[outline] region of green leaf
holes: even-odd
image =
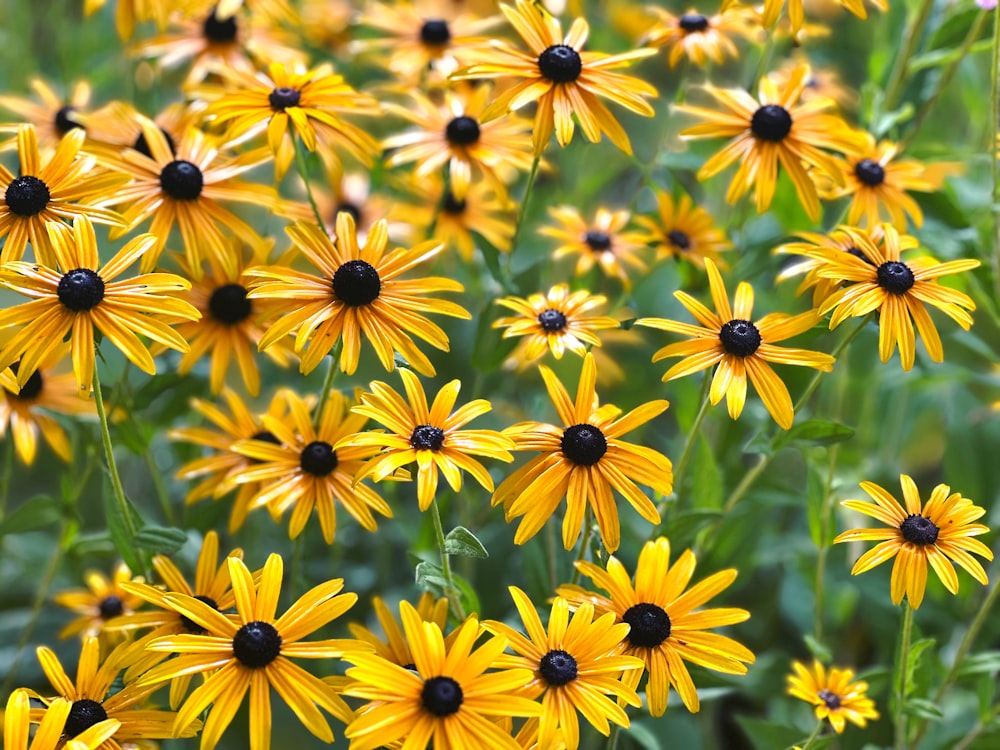
[[[50,496],[44,495],[38,495],[31,498],[11,512],[0,524],[0,537],[6,534],[30,531],[45,527],[58,521],[61,515],[59,502]]]
[[[638,722],[633,721],[625,733],[639,745],[647,750],[663,750],[663,746],[655,733]]]
[[[927,48],[931,50],[937,50],[962,46],[961,45],[975,21],[982,11],[978,7],[970,6],[964,9],[955,9],[941,24],[930,37]],[[982,34],[988,33],[989,29],[984,27]]]
[[[821,662],[829,662],[833,660],[832,652],[823,644],[810,635],[806,634],[804,640],[812,655]]]
[[[936,640],[931,638],[925,638],[911,644],[907,661],[907,669],[908,671],[906,684],[908,694],[916,688],[914,675],[919,666],[923,652],[932,647],[936,644]]]
[[[699,510],[718,510],[722,508],[724,480],[710,443],[704,436],[699,436],[698,443],[694,448],[694,454],[690,469],[692,501],[689,506]],[[676,486],[675,491],[679,493],[684,492],[684,488]]]
[[[485,547],[477,537],[465,527],[459,526],[450,530],[445,538],[444,550],[448,554],[476,558],[489,558],[488,552]]]
[[[157,553],[169,555],[178,551],[187,541],[187,535],[183,530],[175,528],[147,525],[138,531],[133,542],[135,546]]]
[[[830,445],[847,440],[854,435],[854,429],[836,422],[821,420],[809,420],[795,425],[791,429],[778,435],[774,441],[774,448],[778,449],[792,443],[806,443],[816,445]]]
[[[907,75],[911,76],[923,70],[945,66],[960,58],[962,52],[960,48],[941,49],[914,56],[907,65]],[[968,53],[970,55],[990,49],[992,45],[992,40],[982,40],[972,44]]]
[[[963,660],[957,674],[960,677],[978,674],[1000,672],[1000,651],[995,650],[991,650],[968,656]]]
[[[737,715],[737,720],[740,725],[748,734],[755,747],[762,748],[784,748],[802,743],[803,736],[800,730],[773,721]]]
[[[669,536],[671,545],[681,549],[693,540],[696,534],[703,528],[722,517],[721,510],[691,510],[669,517],[663,526],[663,534]]]
[[[111,539],[118,553],[130,568],[134,571],[139,571],[143,567],[132,536],[129,532],[126,520],[118,504],[110,487],[106,487],[102,494],[105,513]],[[126,510],[131,516],[133,528],[140,528],[144,525],[138,512],[132,503],[126,498]]]
[[[905,705],[905,711],[908,715],[915,716],[931,720],[938,720],[943,718],[943,713],[939,707],[932,701],[924,698],[908,698]]]
[[[985,723],[994,717],[993,706],[996,694],[996,681],[993,676],[983,674],[976,683],[976,691],[978,703],[978,715],[980,722]]]
[[[421,561],[415,568],[415,581],[421,588],[428,589],[439,595],[443,595],[448,585],[443,573],[440,567],[434,563],[427,561]]]

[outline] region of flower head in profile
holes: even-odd
[[[655,505],[636,483],[644,484],[665,495],[672,490],[672,464],[666,456],[650,448],[621,440],[624,434],[660,415],[670,404],[664,400],[652,400],[621,416],[621,409],[609,404],[601,406],[596,391],[597,368],[592,354],[588,352],[584,357],[575,402],[552,370],[542,365],[539,369],[561,424],[532,421],[516,424],[503,431],[513,439],[517,450],[531,450],[541,453],[506,479],[497,489],[492,500],[493,506],[503,504],[507,520],[523,516],[514,537],[515,544],[522,544],[535,535],[552,516],[561,500],[566,498],[566,511],[562,526],[562,539],[565,549],[572,550],[584,525],[586,511],[591,508],[596,518],[604,546],[613,553],[620,545],[620,525],[615,490],[650,524],[659,524],[660,517]]]
[[[574,273],[578,277],[588,273],[596,264],[606,276],[618,278],[626,289],[631,288],[630,271],[641,273],[647,268],[643,256],[647,239],[638,232],[626,230],[631,214],[627,211],[610,211],[600,207],[591,220],[585,219],[577,208],[572,206],[549,207],[548,212],[555,224],[539,228],[539,234],[559,240],[560,244],[553,253],[554,258],[577,257]]]
[[[853,682],[854,670],[832,667],[828,670],[815,658],[810,668],[798,661],[792,661],[793,674],[787,676],[788,694],[815,706],[815,715],[818,720],[828,719],[838,734],[843,733],[847,720],[863,729],[869,720],[877,720],[879,716],[873,700],[867,697],[868,683],[864,681]]]
[[[643,45],[668,48],[669,67],[674,68],[684,57],[700,67],[704,67],[709,60],[716,65],[723,65],[726,56],[736,59],[740,53],[734,41],[736,37],[751,38],[755,31],[752,11],[748,8],[736,4],[712,16],[703,15],[692,8],[679,16],[657,6],[647,6],[647,10],[657,19],[639,41]]]
[[[502,3],[500,9],[531,51],[527,52],[496,42],[490,48],[477,53],[476,62],[455,77],[462,78],[494,78],[505,76],[524,79],[498,95],[481,116],[487,121],[537,101],[533,133],[534,152],[537,157],[543,152],[554,129],[559,146],[566,146],[572,139],[575,129],[575,116],[587,140],[596,144],[605,133],[611,142],[627,154],[632,152],[627,133],[598,97],[609,99],[640,115],[653,117],[654,111],[645,98],[656,96],[656,89],[640,79],[611,71],[656,53],[654,49],[640,49],[614,55],[582,51],[589,35],[589,25],[585,19],[577,17],[567,34],[563,35],[560,22],[540,5],[528,0],[516,0],[516,8]]]
[[[878,541],[877,545],[860,556],[852,568],[853,576],[865,572],[895,557],[891,578],[891,600],[898,605],[905,594],[911,608],[919,608],[924,595],[929,565],[951,594],[957,594],[959,583],[953,563],[957,563],[983,585],[987,585],[988,579],[983,567],[970,553],[992,560],[993,554],[989,547],[973,537],[988,533],[988,526],[973,522],[985,515],[986,510],[943,484],[936,485],[925,505],[921,503],[919,492],[911,477],[904,474],[900,476],[904,500],[903,506],[885,489],[872,482],[861,482],[861,488],[875,501],[845,500],[844,506],[874,518],[889,527],[880,529],[856,529],[841,533],[834,539],[835,543],[854,541]]]
[[[731,244],[721,230],[717,228],[711,215],[703,208],[694,204],[690,197],[685,194],[677,201],[666,191],[656,191],[657,205],[657,214],[653,216],[636,216],[636,223],[645,231],[638,233],[641,240],[655,247],[658,261],[669,257],[686,260],[697,267],[704,268],[706,258],[724,266],[719,253],[731,249]]]
[[[532,672],[522,668],[491,671],[507,645],[506,637],[493,637],[477,648],[473,647],[481,634],[480,622],[472,616],[460,626],[448,644],[437,623],[425,621],[409,603],[404,601],[400,608],[404,636],[414,660],[411,668],[407,669],[380,655],[357,652],[345,655],[344,660],[354,665],[346,671],[352,681],[343,690],[344,694],[367,701],[359,710],[345,731],[353,750],[372,750],[404,740],[413,748],[433,747],[437,750],[464,750],[470,747],[487,747],[498,750],[519,750],[519,744],[495,722],[503,717],[538,716],[543,712],[540,704],[521,695],[520,691],[532,680]]]
[[[597,614],[613,611],[617,621],[630,624],[623,654],[641,658],[649,675],[646,691],[649,711],[654,716],[661,716],[666,711],[669,688],[675,690],[689,711],[696,712],[701,708],[699,698],[685,662],[729,674],[746,674],[746,664],[755,662],[753,653],[731,638],[705,631],[746,621],[751,613],[735,608],[699,609],[732,584],[738,574],[735,569],[722,570],[688,588],[695,570],[695,555],[687,549],[670,565],[670,543],[664,536],[645,544],[640,553],[634,579],[630,578],[623,564],[612,555],[605,568],[590,562],[578,560],[576,567],[606,594],[592,592],[575,585],[560,586],[556,595],[564,597],[575,607],[591,602]],[[644,670],[626,672],[625,683],[634,689],[639,683]]]
[[[715,366],[709,397],[713,406],[726,397],[730,417],[738,419],[745,404],[748,378],[760,395],[770,415],[784,429],[790,429],[794,419],[793,405],[787,387],[770,366],[770,362],[811,367],[827,372],[833,370],[834,358],[827,354],[801,349],[775,346],[775,343],[802,333],[814,326],[820,320],[813,310],[794,316],[777,313],[768,314],[755,322],[751,321],[754,296],[753,288],[746,281],[739,284],[731,307],[719,269],[710,259],[705,259],[715,313],[685,292],[677,291],[673,294],[696,319],[700,326],[659,318],[642,318],[637,324],[685,335],[690,340],[668,345],[655,353],[653,362],[670,357],[685,357],[664,373],[663,380],[668,381]]]
[[[99,636],[107,643],[121,640],[118,632],[105,630],[105,625],[114,619],[131,614],[143,604],[142,599],[126,590],[123,584],[134,581],[143,582],[143,577],[134,578],[130,569],[124,562],[119,562],[109,577],[99,571],[89,570],[84,573],[85,588],[76,588],[61,592],[54,596],[55,603],[69,609],[79,615],[60,631],[59,638],[67,638],[80,633],[82,637]]]
[[[57,698],[50,703],[42,716],[34,736],[29,743],[29,733],[32,722],[29,692],[21,689],[13,691],[8,699],[3,717],[3,747],[7,750],[99,750],[117,731],[122,724],[116,719],[105,719],[94,724],[74,736],[63,744],[66,735],[65,728],[73,710],[73,703],[65,698]]]

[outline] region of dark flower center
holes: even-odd
[[[460,709],[463,701],[463,692],[461,687],[453,678],[441,676],[425,680],[421,695],[421,702],[425,709],[435,716],[444,717],[454,714]]]
[[[91,310],[103,300],[105,291],[105,284],[103,280],[95,271],[85,268],[79,268],[67,272],[60,280],[57,286],[57,295],[60,302],[72,312],[81,312]]]
[[[582,71],[582,61],[578,51],[567,45],[559,44],[550,46],[539,55],[538,60],[539,70],[542,76],[554,83],[567,83],[575,81],[580,75]]]
[[[441,428],[427,424],[416,426],[412,433],[409,442],[412,448],[418,450],[428,450],[437,451],[442,448],[445,437],[445,433]]]
[[[47,207],[51,197],[48,187],[42,180],[35,176],[28,175],[15,178],[6,188],[5,199],[8,208],[13,214],[23,217],[29,217],[37,215]]]
[[[622,616],[623,621],[630,625],[630,631],[627,637],[632,646],[651,648],[657,647],[671,635],[671,623],[670,618],[666,611],[657,605],[649,603],[639,603],[629,608]]]
[[[214,319],[225,324],[232,325],[239,323],[249,317],[252,311],[252,303],[247,297],[247,289],[239,284],[231,283],[216,288],[212,293],[209,300],[209,311]]]
[[[29,377],[25,384],[21,388],[18,394],[7,393],[8,396],[20,400],[32,400],[38,397],[42,392],[44,385],[43,377],[37,368]],[[15,362],[9,367],[14,375],[18,374],[19,362]]]
[[[688,33],[697,32],[703,32],[708,29],[709,21],[705,16],[698,14],[683,14],[679,20],[679,25],[681,29]]]
[[[335,215],[342,212],[348,213],[354,220],[356,225],[360,223],[361,215],[361,211],[355,204],[348,202],[342,202],[337,205],[334,214]]]
[[[573,656],[562,650],[550,650],[541,659],[539,665],[539,675],[551,686],[562,686],[576,679],[578,672],[577,663]]]
[[[335,296],[346,305],[356,307],[367,305],[373,302],[379,296],[381,289],[381,281],[378,272],[371,264],[361,260],[351,260],[341,265],[334,274],[332,285]]]
[[[876,273],[878,284],[888,292],[897,295],[903,295],[913,286],[915,281],[913,273],[904,263],[897,261],[887,261],[879,266]]]
[[[324,477],[331,473],[338,465],[338,460],[336,452],[329,443],[322,441],[312,441],[301,451],[300,464],[302,470],[317,477]]]
[[[299,105],[301,95],[299,91],[290,87],[277,87],[269,95],[268,99],[270,105],[275,112],[282,111],[289,107],[294,107]]]
[[[451,33],[448,24],[445,20],[437,19],[430,19],[423,22],[420,32],[420,39],[424,44],[438,46],[446,44],[451,40]]]
[[[870,265],[874,266],[874,264],[862,250],[857,247],[853,246],[846,249],[845,252],[846,252]]]
[[[466,200],[456,200],[453,194],[449,191],[446,195],[442,207],[442,211],[448,214],[457,216],[463,214],[467,206]]]
[[[593,252],[601,252],[609,250],[612,243],[611,238],[606,232],[595,230],[588,230],[584,236],[583,240]]]
[[[476,119],[464,115],[452,119],[446,126],[446,137],[449,143],[456,146],[465,146],[474,144],[480,139],[480,126]]]
[[[725,351],[729,354],[740,357],[746,357],[755,353],[761,344],[761,336],[756,326],[751,321],[735,319],[725,323],[720,330],[719,337]]]
[[[237,34],[237,26],[235,16],[231,16],[224,20],[220,20],[217,16],[214,10],[206,19],[203,26],[203,30],[204,36],[212,42],[221,43],[230,43],[236,40]]]
[[[174,160],[163,168],[160,175],[160,184],[162,189],[167,195],[176,200],[190,201],[195,200],[199,197],[204,186],[203,172],[194,164],[185,160]]]
[[[109,595],[100,601],[98,607],[100,613],[100,617],[105,620],[122,615],[124,611],[124,606],[122,601],[117,595]]]
[[[876,161],[866,158],[856,164],[854,170],[855,176],[864,184],[868,186],[877,186],[883,183],[885,178],[885,172],[883,166]]]
[[[279,439],[271,432],[267,430],[263,430],[254,434],[250,439],[265,442],[276,445],[280,445],[281,443]]]
[[[180,615],[180,621],[182,626],[188,633],[195,634],[202,634],[206,632],[206,629],[196,622],[184,615]],[[216,601],[210,597],[201,595],[193,597],[203,603],[218,611],[218,605]]]
[[[833,710],[839,709],[841,706],[841,701],[839,696],[827,689],[818,691],[817,696],[821,699],[828,709]]]
[[[919,514],[909,514],[899,527],[903,537],[906,541],[919,546],[924,546],[933,544],[937,541],[939,534],[939,527],[929,519]]]
[[[559,332],[566,328],[567,322],[565,315],[561,311],[554,309],[546,309],[537,316],[537,320],[544,331],[549,332]]]
[[[282,642],[281,637],[273,625],[260,621],[252,621],[242,626],[233,638],[233,652],[236,659],[245,666],[251,669],[265,667],[277,658],[280,653]]]
[[[565,429],[561,441],[561,448],[564,455],[572,462],[578,465],[589,466],[598,462],[606,452],[608,447],[606,438],[600,429],[589,424],[584,423],[571,426]]]
[[[58,110],[54,118],[54,124],[60,135],[65,135],[74,129],[78,129],[84,126],[72,119],[76,109],[70,105],[65,105]]]
[[[771,142],[780,142],[789,134],[793,123],[791,116],[787,110],[779,105],[770,104],[760,107],[751,118],[751,132],[759,139]]]
[[[101,704],[89,699],[81,699],[73,702],[62,732],[69,739],[77,736],[96,724],[108,718],[107,712]]]
[[[670,243],[674,246],[683,251],[689,250],[691,244],[688,234],[680,230],[675,229],[670,231],[667,237]]]
[[[132,148],[150,158],[153,158],[152,153],[144,132],[140,132]],[[175,142],[171,135],[164,129],[160,127],[160,131],[164,137],[171,153],[176,155],[176,147]]]

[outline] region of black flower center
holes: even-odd
[[[317,477],[324,477],[331,473],[338,465],[338,460],[336,452],[329,443],[322,441],[312,441],[301,451],[300,464],[302,470]]]
[[[770,104],[760,107],[751,118],[751,132],[759,139],[771,142],[780,142],[789,134],[793,123],[791,116],[787,110],[779,105]]]
[[[640,603],[632,606],[622,616],[623,621],[630,625],[630,631],[627,637],[632,646],[653,648],[658,646],[671,635],[671,623],[669,615],[660,606],[649,603]]]
[[[480,139],[480,126],[476,119],[464,115],[452,119],[446,126],[446,138],[451,145],[460,146],[466,146],[474,144]]]
[[[361,211],[359,207],[352,203],[348,202],[342,202],[337,205],[333,216],[342,212],[348,213],[354,220],[356,225],[360,223],[361,217]]]
[[[444,717],[454,714],[460,709],[463,701],[463,692],[461,687],[453,678],[441,676],[425,680],[421,695],[421,702],[425,709],[435,716]]]
[[[132,148],[150,158],[153,158],[152,153],[144,132],[140,132]],[[164,137],[171,153],[176,155],[176,146],[173,137],[164,129],[160,127],[160,132]]]
[[[162,189],[167,195],[176,200],[190,201],[195,200],[199,197],[204,186],[204,179],[201,170],[194,164],[185,160],[174,160],[163,168],[160,175],[160,184]]]
[[[73,701],[63,729],[63,734],[69,739],[77,736],[96,724],[108,718],[107,712],[101,704],[93,700],[87,699]]]
[[[224,20],[220,20],[217,16],[215,10],[206,18],[203,27],[204,36],[212,42],[221,43],[230,43],[236,40],[238,30],[235,16],[231,16]]]
[[[561,331],[566,328],[567,322],[566,317],[561,311],[554,309],[546,309],[537,316],[537,320],[544,331],[552,333]]]
[[[819,690],[817,694],[829,710],[838,710],[841,706],[841,701],[839,696],[827,689]]]
[[[467,205],[466,200],[456,200],[453,194],[449,191],[446,195],[442,207],[442,211],[448,214],[458,216],[465,212]]]
[[[281,445],[280,440],[271,432],[267,430],[263,430],[254,434],[250,439],[261,441],[276,445]]]
[[[409,442],[412,448],[418,450],[428,450],[437,451],[442,448],[445,437],[445,433],[441,428],[427,424],[416,426],[412,433]]]
[[[51,197],[48,187],[42,180],[35,176],[28,175],[15,178],[6,188],[5,199],[8,208],[13,214],[23,217],[29,217],[37,215],[47,207]]]
[[[122,615],[124,611],[124,606],[122,600],[117,595],[109,595],[101,600],[98,605],[100,616],[103,620],[107,620]]]
[[[336,297],[346,305],[356,307],[370,304],[379,296],[381,289],[381,280],[377,271],[371,264],[361,260],[351,260],[341,265],[335,273],[332,282],[333,290]]]
[[[729,354],[740,357],[746,357],[755,353],[761,344],[761,336],[756,326],[751,321],[735,319],[725,323],[720,330],[719,337],[725,351]]]
[[[91,310],[103,300],[105,291],[105,284],[103,280],[95,271],[85,268],[79,268],[67,272],[60,280],[57,286],[57,295],[60,302],[67,308],[73,312],[79,312]]]
[[[933,544],[937,541],[939,534],[939,527],[929,519],[919,514],[909,514],[899,527],[903,537],[906,541],[919,546],[924,546]]]
[[[84,127],[72,118],[76,110],[72,105],[65,105],[58,110],[54,118],[54,124],[57,130],[60,135],[65,135],[74,129],[78,129]]]
[[[448,43],[451,38],[451,33],[448,24],[445,20],[437,19],[429,19],[423,22],[420,32],[420,36],[421,42],[427,45],[440,46]]]
[[[205,628],[196,622],[184,615],[180,615],[180,622],[185,631],[192,634],[202,634],[206,632]],[[201,595],[193,597],[218,611],[218,605],[216,601],[210,597]]]
[[[7,393],[8,396],[20,400],[32,400],[38,397],[42,392],[44,385],[44,381],[40,371],[36,369],[29,377],[25,384],[21,388],[18,394]],[[19,362],[15,362],[9,367],[14,375],[18,374]]]
[[[240,284],[232,283],[217,287],[212,293],[209,300],[209,311],[215,320],[228,325],[233,325],[241,322],[250,316],[252,309],[252,303],[247,297],[247,289]]]
[[[598,462],[606,452],[608,447],[606,438],[600,428],[584,423],[574,425],[565,429],[561,441],[561,448],[563,453],[569,460],[578,465],[590,466]]]
[[[697,32],[703,32],[707,30],[709,25],[709,20],[705,16],[698,14],[683,14],[679,20],[679,25],[681,29],[688,33]]]
[[[578,51],[567,45],[559,44],[550,46],[539,55],[538,60],[539,70],[542,76],[554,83],[569,83],[575,81],[580,75],[582,71],[582,61]]]
[[[689,236],[684,232],[675,228],[669,232],[667,236],[668,241],[674,246],[683,251],[685,251],[689,249],[691,245]]]
[[[260,621],[252,621],[242,626],[237,632],[233,639],[233,652],[236,659],[245,666],[251,669],[264,667],[271,663],[280,653],[282,642],[281,637],[273,625]]]
[[[855,246],[853,246],[846,249],[845,252],[846,252],[870,265],[874,266],[874,264],[862,250]]]
[[[601,252],[609,250],[612,244],[610,235],[605,232],[597,230],[588,230],[584,236],[583,240],[593,252]]]
[[[269,95],[268,99],[270,105],[275,112],[282,111],[289,107],[294,107],[299,105],[301,95],[298,90],[290,87],[277,87]]]
[[[562,686],[576,679],[578,672],[577,663],[573,656],[562,650],[550,650],[541,659],[539,665],[539,675],[551,686]]]
[[[914,275],[907,265],[898,261],[887,261],[879,266],[876,273],[878,285],[887,291],[896,295],[904,295],[914,284]]]
[[[883,183],[885,178],[885,172],[883,166],[876,161],[867,158],[860,161],[855,165],[854,172],[856,177],[864,184],[868,186],[877,186]]]

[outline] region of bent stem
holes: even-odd
[[[126,498],[114,456],[108,418],[104,404],[99,376],[99,368],[96,362],[93,370],[92,383],[97,411],[100,424],[102,440],[107,468],[111,479],[114,497],[127,532],[130,538],[134,539],[137,531],[129,504]]]
[[[435,536],[440,558],[442,571],[446,584],[445,594],[458,621],[464,621],[466,616],[460,600],[459,593],[454,581],[450,560],[450,556],[445,549],[445,537],[437,498],[435,497],[431,504],[432,516],[435,532]]]
[[[907,598],[902,602],[902,624],[898,656],[894,678],[896,685],[895,718],[895,737],[894,746],[895,750],[907,750],[907,718],[905,708],[906,701],[909,651],[911,642],[913,618],[913,610]]]
[[[807,739],[806,743],[802,746],[801,750],[811,750],[816,740],[820,737],[824,724],[823,720],[819,720],[813,731]]]
[[[324,233],[328,234],[326,226],[313,193],[304,148],[300,138],[292,137],[295,154],[296,169],[304,184],[307,198],[319,227]]]
[[[685,443],[673,474],[673,494],[679,504],[687,467],[692,455],[694,446],[700,433],[700,429],[710,403],[709,399],[712,376],[711,370],[706,370],[703,379],[699,409],[688,432]],[[656,509],[662,517],[666,509],[668,499],[664,498]],[[654,529],[654,535],[658,529]]]
[[[517,247],[517,243],[522,229],[526,214],[527,208],[536,179],[541,159],[541,154],[534,157],[523,197],[518,211],[517,222],[514,233],[511,240],[509,256],[513,254]]]
[[[318,430],[321,422],[323,413],[329,400],[330,392],[332,391],[335,380],[337,367],[342,347],[342,339],[338,339],[337,343],[333,347],[328,355],[330,359],[324,381],[319,394],[319,399],[315,409],[313,422],[314,428]]]

